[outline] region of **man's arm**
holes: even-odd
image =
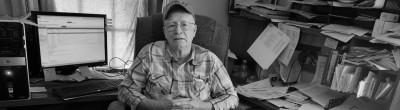
[[[221,61],[217,58],[216,58],[214,66],[215,70],[215,71],[212,77],[211,94],[212,99],[210,101],[212,104],[215,110],[222,110],[233,109],[237,107],[238,106],[238,102],[239,100],[236,92],[228,73],[227,72]]]
[[[167,110],[171,109],[173,105],[172,100],[173,95],[165,95],[158,99],[153,99],[147,98],[142,100],[137,107],[137,110]]]
[[[143,55],[139,56],[135,59],[126,76],[125,77],[124,81],[120,84],[119,88],[118,99],[123,102],[131,106],[133,110],[134,109],[137,109],[136,108],[142,100],[147,99],[147,97],[142,94],[142,90],[145,86],[145,82],[147,81],[146,76],[147,73],[143,70],[145,70],[144,66],[145,64]]]

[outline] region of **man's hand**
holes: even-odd
[[[144,99],[139,103],[138,107],[138,110],[168,110],[172,109],[172,104],[173,106],[172,100],[173,96],[174,95],[171,94],[167,95],[157,96],[156,98],[152,99],[146,98],[148,99]]]
[[[200,99],[193,94],[194,93],[189,92],[188,93],[190,97],[191,98],[186,98],[173,100],[173,108],[178,110],[180,109],[189,110],[187,109],[192,110],[212,110],[213,107],[212,106],[211,102],[205,102]]]

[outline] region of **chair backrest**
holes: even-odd
[[[212,18],[200,15],[195,15],[195,17],[197,28],[197,32],[195,37],[193,43],[208,49],[218,56],[223,63],[227,66],[227,55],[229,46],[230,28],[218,23]],[[163,29],[162,13],[158,13],[151,16],[149,16],[138,18],[137,23],[135,42],[135,52],[134,54],[136,58],[139,51],[147,44],[157,41],[161,40],[165,40]]]

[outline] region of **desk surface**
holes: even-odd
[[[112,101],[117,100],[117,91],[113,92],[100,94],[96,94],[89,96],[84,97],[65,101],[51,92],[50,90],[53,86],[54,87],[62,85],[69,84],[71,83],[65,83],[49,82],[45,82],[43,83],[35,84],[31,84],[32,87],[46,87],[47,91],[48,92],[32,93],[31,94],[31,99],[24,100],[6,101],[0,102],[0,108],[12,107],[27,106],[41,105],[58,104],[72,103],[81,102],[102,101]],[[90,82],[92,81],[88,81],[86,82]]]
[[[254,104],[257,105],[257,106],[267,110],[278,110],[280,109],[276,106],[270,103],[265,101],[261,101],[257,99],[247,97],[240,94],[238,94],[240,101],[241,101],[245,100]]]

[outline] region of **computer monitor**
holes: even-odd
[[[51,68],[55,68],[57,74],[66,75],[73,74],[78,67],[86,67],[107,65],[107,44],[106,19],[106,15],[99,14],[77,13],[53,12],[32,12],[33,19],[37,24],[36,49],[33,50],[39,50],[40,62],[39,60],[42,69]]]

